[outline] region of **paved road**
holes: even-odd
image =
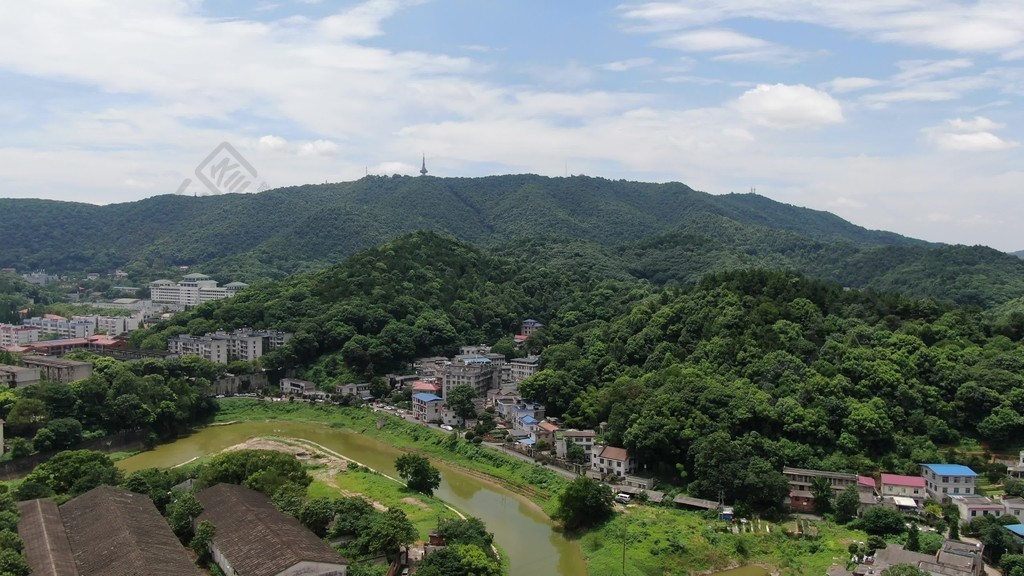
[[[509,456],[515,457],[530,463],[540,464],[526,454],[523,454],[514,450],[504,448],[503,444],[495,443],[485,443],[480,444],[497,451],[500,451]],[[557,466],[546,464],[548,465],[542,465],[568,479],[575,479],[578,475],[568,470],[566,470]]]

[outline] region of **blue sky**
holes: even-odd
[[[109,203],[177,192],[205,193],[192,171],[220,142],[229,142],[259,171],[252,187],[350,180],[369,173],[416,173],[423,151],[435,176],[466,176],[527,172],[555,176],[571,173],[649,181],[677,180],[711,193],[756,191],[783,202],[834,212],[858,224],[936,241],[1023,250],[1024,136],[1024,3],[1017,0],[697,0],[625,3],[590,0],[371,0],[361,1],[43,0],[0,6],[0,195]]]

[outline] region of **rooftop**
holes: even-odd
[[[925,487],[925,478],[918,476],[912,476],[882,473],[881,476],[881,483],[884,485],[890,485],[923,488]]]
[[[1012,524],[1010,525],[1006,525],[1005,528],[1013,533],[1018,536],[1024,537],[1024,524]]]
[[[435,394],[425,393],[418,393],[413,395],[413,398],[422,402],[431,402],[444,401],[441,397],[436,396]]]
[[[208,520],[216,527],[213,543],[238,574],[249,576],[273,576],[284,572],[302,562],[342,565],[348,563],[325,542],[303,526],[294,518],[277,510],[266,496],[259,492],[237,485],[221,483],[196,494],[205,509],[196,520]]]
[[[18,503],[20,517],[18,532],[24,543],[25,555],[34,576],[79,576],[73,553],[62,523],[59,510],[55,502],[49,499],[38,499]]]
[[[626,461],[628,458],[628,452],[625,448],[606,446],[597,454],[600,457],[617,461]]]
[[[922,463],[921,466],[932,470],[936,475],[947,476],[963,476],[976,477],[978,474],[968,467],[966,466],[955,464],[934,464]]]

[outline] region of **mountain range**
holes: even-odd
[[[44,200],[0,199],[0,229],[20,231],[6,237],[0,256],[0,266],[57,271],[99,271],[122,267],[139,283],[187,265],[223,280],[253,281],[320,269],[409,231],[432,230],[543,266],[585,267],[612,276],[641,278],[656,283],[692,283],[708,272],[754,267],[792,270],[854,288],[874,288],[989,307],[1024,295],[1024,260],[989,248],[940,245],[858,226],[833,214],[784,204],[756,194],[710,195],[678,183],[655,184],[587,177],[549,178],[530,174],[477,178],[389,177],[370,176],[351,182],[282,188],[259,193],[196,197],[164,195],[135,202],[102,206]]]

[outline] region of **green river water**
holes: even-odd
[[[442,482],[435,495],[467,514],[481,518],[494,534],[497,544],[509,555],[511,576],[587,576],[586,566],[577,543],[568,540],[555,530],[552,522],[526,498],[500,487],[435,462],[441,472]],[[272,436],[307,439],[322,445],[360,463],[396,477],[393,462],[403,452],[381,441],[346,430],[331,428],[320,424],[279,421],[263,421],[208,427],[177,441],[120,461],[118,467],[128,472],[150,467],[167,468],[213,453],[255,437]]]

